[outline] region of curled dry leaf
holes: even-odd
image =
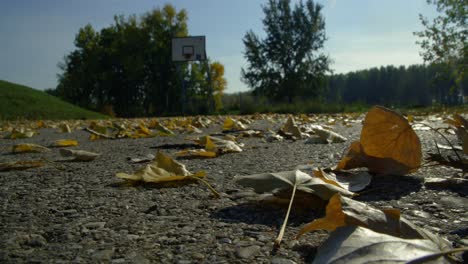
[[[66,139],[61,139],[63,140],[58,140],[54,142],[53,146],[56,147],[63,147],[76,146],[78,145],[78,141],[74,140]]]
[[[69,124],[64,123],[60,125],[60,132],[63,133],[71,133],[72,131],[69,125]]]
[[[350,147],[347,154],[337,165],[337,169],[350,169],[360,167],[367,167],[371,172],[387,174],[399,174],[404,175],[415,171],[420,167],[422,155],[420,142],[418,137],[404,117],[388,109],[378,106],[374,106],[366,115],[361,133],[360,142],[353,142]]]
[[[297,139],[301,139],[303,135],[299,127],[292,116],[289,116],[285,124],[279,129],[278,134],[285,136],[293,137]]]
[[[62,156],[65,157],[71,157],[75,158],[72,160],[77,161],[91,161],[97,158],[101,154],[85,151],[81,150],[61,149],[59,151]]]
[[[242,152],[242,148],[233,141],[219,138],[210,136],[204,136],[195,141],[197,142],[197,143],[205,148],[205,150],[222,154],[223,153]]]
[[[313,171],[314,175],[315,176],[323,180],[324,182],[338,186],[351,192],[358,192],[366,188],[370,184],[372,177],[370,174],[364,171],[361,171],[353,173],[336,172],[336,175],[334,171],[325,172],[325,170],[319,168],[319,169]]]
[[[30,138],[36,134],[36,132],[31,130],[23,129],[16,129],[16,128],[14,129],[3,138],[8,139],[15,139]]]
[[[29,143],[25,143],[21,144],[17,144],[12,147],[12,152],[15,153],[36,153],[49,151],[51,150],[46,147],[44,147],[40,145]]]
[[[313,132],[321,139],[323,143],[341,143],[347,141],[347,138],[346,138],[339,134],[333,131],[323,128],[319,127],[315,127],[314,129],[313,127]]]
[[[154,160],[143,168],[136,171],[134,174],[120,173],[115,174],[119,178],[134,181],[141,181],[149,183],[162,183],[175,182],[181,184],[188,181],[195,180],[201,181],[203,183],[208,187],[215,197],[219,198],[220,195],[207,181],[203,180],[206,174],[203,170],[194,174],[190,173],[185,167],[186,166],[176,161],[170,157],[160,152],[158,152]]]
[[[154,127],[158,132],[158,135],[161,136],[168,136],[175,135],[175,133],[171,130],[158,122],[157,122]]]
[[[222,130],[225,131],[235,131],[244,130],[248,128],[241,122],[234,119],[230,117],[227,117],[224,122]]]
[[[186,166],[174,160],[170,157],[160,152],[158,152],[155,159],[151,163],[147,165],[143,168],[137,171],[133,174],[119,173],[118,172],[116,176],[120,178],[135,181],[140,181],[156,183],[175,181],[186,180],[195,177],[203,178],[206,174],[204,172],[200,172],[195,174],[190,173],[185,167]]]
[[[234,179],[237,183],[245,187],[251,187],[258,193],[271,193],[279,195],[286,192],[283,190],[291,190],[295,184],[297,186],[297,190],[306,194],[317,196],[324,200],[327,200],[335,194],[340,193],[346,196],[352,196],[354,193],[342,188],[336,184],[331,184],[326,182],[321,178],[311,176],[299,170],[288,171],[273,173],[267,173],[244,176],[236,176]]]
[[[34,160],[32,161],[24,161],[8,162],[0,163],[0,171],[5,171],[20,170],[24,170],[32,168],[41,167],[45,164],[43,161],[38,160]]]
[[[217,153],[212,151],[208,151],[203,149],[198,149],[200,150],[183,150],[175,153],[176,156],[179,157],[202,158],[215,158],[217,155]]]
[[[380,210],[372,207],[364,203],[360,202],[344,197],[337,193],[330,200],[326,208],[326,217],[317,219],[310,223],[305,225],[299,232],[297,238],[305,233],[315,230],[323,230],[334,231],[336,228],[346,226],[361,226],[373,230],[373,231],[407,239],[428,239],[437,244],[440,250],[445,250],[450,248],[450,243],[446,240],[412,224],[411,222],[400,216],[400,211],[395,209]]]
[[[140,158],[126,158],[132,163],[142,163],[151,161],[156,157],[152,154],[148,154],[146,157]]]
[[[393,236],[375,232],[369,229],[357,226],[348,226],[339,228],[330,234],[330,236],[319,248],[313,262],[318,264],[327,263],[407,263],[413,260],[440,252],[438,245],[432,241],[424,239],[404,239]],[[433,259],[431,263],[449,263],[448,259],[444,259],[444,257]]]

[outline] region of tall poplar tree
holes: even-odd
[[[267,96],[278,101],[285,100],[292,102],[295,97],[316,96],[320,95],[325,76],[329,70],[330,58],[321,52],[326,39],[324,18],[322,14],[322,6],[311,0],[301,1],[292,8],[290,0],[270,0],[263,8],[265,16],[263,22],[266,33],[266,39],[261,39],[251,30],[247,32],[243,39],[245,47],[244,55],[248,62],[247,68],[242,69],[242,79],[255,93]]]

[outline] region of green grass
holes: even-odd
[[[0,120],[29,119],[29,120],[48,119],[54,120],[61,119],[99,119],[106,118],[106,116],[98,113],[83,109],[41,91],[33,89],[29,87],[1,80],[0,81]]]

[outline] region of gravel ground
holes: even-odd
[[[293,170],[296,166],[313,162],[315,166],[327,167],[335,165],[351,142],[359,138],[360,125],[356,124],[352,127],[336,126],[335,130],[349,139],[346,143],[308,145],[302,140],[267,143],[260,138],[245,138],[240,141],[245,144],[243,153],[228,154],[212,159],[180,159],[191,172],[205,170],[212,185],[223,194],[221,199],[212,199],[206,187],[200,184],[191,184],[175,188],[160,188],[144,185],[124,187],[115,175],[118,171],[131,173],[145,165],[128,163],[127,157],[143,157],[159,150],[172,154],[191,143],[183,133],[173,137],[90,141],[86,131],[75,131],[70,134],[59,133],[52,129],[41,129],[40,134],[29,139],[11,140],[0,139],[0,161],[35,159],[44,157],[65,167],[62,171],[52,165],[23,171],[0,172],[0,263],[272,263],[281,264],[310,262],[316,253],[317,248],[329,235],[323,231],[308,233],[298,241],[291,240],[302,226],[324,214],[310,210],[293,210],[283,244],[279,250],[272,251],[274,240],[282,223],[286,209],[248,203],[251,192],[235,184],[232,179],[236,175]],[[456,246],[467,244],[468,226],[468,185],[441,189],[424,187],[424,177],[450,178],[461,172],[448,166],[424,167],[411,176],[376,176],[368,188],[373,190],[356,198],[379,208],[390,207],[401,209],[403,215],[416,224],[448,238]],[[77,148],[103,154],[93,162],[64,162],[56,149],[49,153],[13,155],[9,153],[12,145],[25,142],[47,145],[63,137],[77,140],[81,143]],[[433,148],[435,136],[431,131],[418,131],[425,152]],[[253,128],[265,128],[268,124],[257,120]],[[207,133],[220,132],[219,125],[203,131]]]

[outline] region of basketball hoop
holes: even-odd
[[[188,37],[178,37],[172,39],[172,60],[175,62],[202,61],[206,61],[205,39],[205,36],[192,36]]]

